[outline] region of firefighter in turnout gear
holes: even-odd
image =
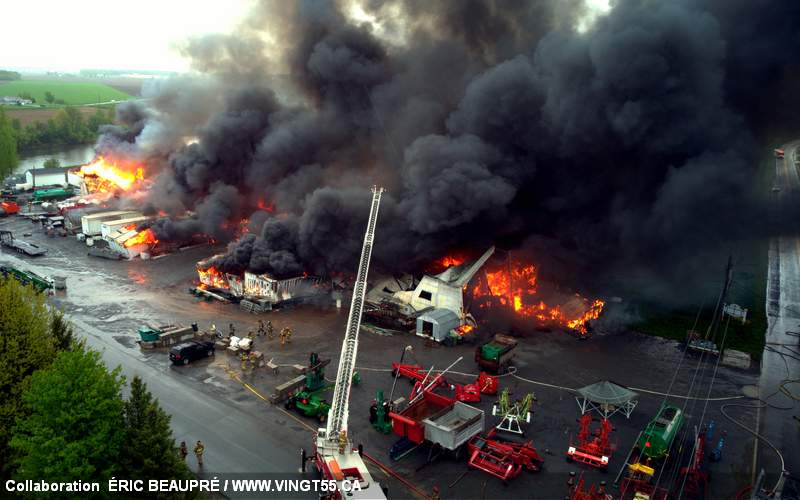
[[[181,441],[180,447],[179,451],[182,458],[185,461],[188,454],[188,448],[185,441]]]
[[[265,335],[265,328],[263,320],[259,319],[258,324],[257,336],[261,337]]]
[[[196,456],[198,464],[198,466],[202,468],[203,466],[203,462],[204,446],[202,442],[198,440],[196,445],[193,450]]]
[[[267,339],[271,341],[274,337],[274,328],[270,320],[268,320],[266,325],[266,329]]]
[[[280,340],[282,346],[286,343],[290,343],[291,341],[292,330],[288,327],[285,327],[281,330],[280,335]]]
[[[235,328],[233,324],[234,323],[229,323],[229,337],[235,336]]]

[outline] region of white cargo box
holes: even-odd
[[[436,443],[449,450],[454,450],[484,430],[485,417],[483,411],[461,402],[456,402],[453,406],[444,409],[428,418],[423,420],[425,440]]]

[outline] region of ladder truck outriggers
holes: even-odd
[[[339,499],[345,496],[354,499],[386,499],[386,493],[371,476],[362,459],[360,449],[354,449],[348,434],[349,401],[353,374],[355,367],[358,345],[358,338],[366,289],[368,272],[378,212],[383,188],[372,186],[373,197],[352,298],[351,306],[342,347],[334,391],[326,427],[317,429],[314,445],[314,456],[310,457],[325,480],[335,480],[338,487],[336,492],[331,494],[330,498]],[[303,449],[302,467],[305,471],[306,456]]]

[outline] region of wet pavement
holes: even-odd
[[[797,450],[800,439],[800,421],[794,419],[800,416],[800,405],[780,389],[788,390],[796,398],[800,397],[800,382],[781,385],[790,380],[800,381],[800,238],[796,236],[783,236],[773,239],[770,244],[767,301],[768,328],[759,384],[759,396],[769,404],[758,414],[760,431],[781,453],[781,458],[766,444],[760,442],[757,457],[756,471],[764,468],[767,473],[766,487],[772,488],[778,478],[781,467],[797,476],[800,469],[800,454]],[[779,215],[782,203],[788,203],[800,196],[800,177],[797,166],[793,160],[800,141],[795,141],[784,146],[785,159],[775,159],[776,173],[774,199]]]
[[[277,330],[290,325],[295,333],[291,344],[283,347],[275,340],[256,339],[256,348],[280,365],[305,364],[312,349],[325,358],[335,358],[327,368],[329,380],[334,376],[348,311],[342,308],[304,306],[254,317],[233,305],[202,301],[187,293],[195,277],[194,263],[221,250],[213,247],[199,247],[150,261],[112,261],[86,256],[86,247],[73,237],[46,238],[37,226],[22,218],[0,219],[0,226],[50,249],[47,255],[35,260],[0,251],[0,261],[22,266],[44,275],[66,275],[68,290],[53,297],[53,303],[64,309],[91,347],[101,349],[108,366],[121,366],[128,377],[138,373],[171,416],[176,439],[190,444],[199,439],[206,444],[205,474],[256,472],[295,472],[299,466],[299,448],[311,449],[311,430],[317,427],[317,421],[285,413],[282,406],[270,406],[255,394],[269,395],[276,385],[296,376],[289,366],[282,366],[277,376],[265,370],[240,374],[238,359],[219,351],[215,358],[172,368],[164,350],[142,351],[136,343],[138,327],[145,323],[196,323],[205,330],[213,323],[221,329],[234,322],[238,333],[256,328],[257,318],[270,319]],[[363,443],[367,452],[428,492],[438,485],[442,498],[564,498],[569,471],[584,472],[588,482],[606,481],[611,484],[635,438],[666,398],[661,394],[707,396],[714,364],[684,354],[675,342],[607,328],[600,324],[591,340],[578,340],[561,332],[530,330],[517,349],[516,374],[501,378],[501,387],[508,386],[516,398],[532,391],[538,399],[527,434],[545,460],[543,472],[523,475],[506,485],[479,471],[466,472],[466,460],[443,457],[426,466],[428,452],[420,448],[399,462],[391,462],[387,452],[397,437],[380,434],[368,425],[368,409],[379,388],[388,395],[391,386],[390,363],[398,358],[406,345],[414,347],[406,361],[442,369],[460,356],[464,357],[449,378],[455,383],[471,382],[478,373],[473,357],[474,345],[467,344],[450,348],[427,343],[424,339],[405,334],[383,335],[362,331],[357,365],[364,382],[352,390],[350,424],[354,443]],[[570,435],[576,432],[579,410],[571,390],[606,378],[640,391],[639,404],[630,419],[613,416],[614,438],[619,447],[606,474],[564,461]],[[721,403],[735,401],[750,402],[742,396],[758,384],[758,373],[719,367],[710,397],[735,399],[708,402],[671,397],[667,400],[682,407],[688,415],[687,431],[713,420],[729,434],[721,462],[713,465],[712,498],[727,498],[750,481],[754,441],[727,422],[718,411]],[[390,486],[390,498],[410,498],[410,492],[376,468],[372,475]],[[478,406],[486,412],[487,427],[499,423],[491,414],[492,399],[486,395]],[[756,411],[745,409],[736,413],[747,425],[755,425]],[[407,396],[412,385],[400,379],[394,397]],[[671,470],[664,470],[662,485],[676,481]],[[691,447],[691,438],[687,437],[683,448]]]

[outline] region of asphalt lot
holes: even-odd
[[[380,434],[368,425],[368,409],[379,388],[388,393],[392,381],[387,369],[408,344],[414,348],[409,360],[443,369],[459,356],[464,357],[450,379],[458,383],[470,382],[477,374],[472,345],[452,347],[431,346],[422,339],[408,335],[385,336],[362,331],[358,363],[363,382],[352,391],[350,425],[354,442],[364,444],[364,450],[427,492],[438,485],[442,498],[564,498],[569,471],[584,472],[587,482],[612,482],[637,434],[653,416],[665,398],[660,394],[671,389],[671,395],[707,396],[714,363],[684,355],[675,342],[635,334],[601,322],[591,340],[578,340],[559,331],[529,331],[517,349],[516,374],[500,379],[518,397],[531,390],[538,399],[527,434],[546,461],[542,473],[524,474],[507,485],[479,471],[466,472],[465,460],[442,458],[426,466],[427,452],[421,449],[398,462],[391,462],[387,452],[397,437]],[[201,329],[234,323],[238,332],[254,329],[258,318],[231,305],[201,301],[186,292],[195,278],[194,262],[217,252],[220,248],[200,247],[149,261],[111,261],[86,256],[86,247],[73,237],[47,238],[36,225],[21,217],[0,219],[0,227],[48,248],[48,255],[34,260],[0,251],[0,261],[23,266],[45,275],[66,275],[68,290],[53,297],[53,303],[65,310],[89,345],[102,350],[109,366],[121,365],[126,375],[140,374],[172,418],[176,439],[191,443],[201,438],[206,445],[206,466],[202,474],[295,472],[299,465],[299,448],[310,449],[315,420],[287,415],[282,407],[270,406],[230,375],[238,373],[238,360],[219,352],[214,359],[172,368],[164,351],[142,351],[138,346],[136,328],[145,323],[198,323]],[[570,435],[576,432],[579,411],[571,390],[605,378],[640,390],[639,404],[629,421],[618,415],[613,418],[618,449],[606,474],[564,461]],[[282,347],[274,340],[257,339],[255,346],[279,364],[306,364],[311,349],[332,360],[327,377],[333,379],[347,315],[346,309],[336,310],[332,303],[327,307],[306,306],[264,314],[276,327],[291,326],[295,333],[291,344]],[[750,481],[754,439],[725,420],[718,410],[723,401],[706,402],[672,397],[668,400],[684,408],[688,416],[686,430],[714,419],[719,431],[728,431],[722,462],[712,464],[711,498],[728,498]],[[759,383],[757,370],[741,371],[720,366],[710,394],[712,398],[739,398]],[[296,375],[286,366],[277,376],[264,370],[237,376],[262,395],[269,395],[275,386]],[[409,491],[377,469],[373,475],[390,486],[390,498],[413,497]],[[486,397],[478,406],[486,412],[487,427],[499,421],[491,415],[492,398]],[[746,425],[755,425],[755,410],[738,410],[737,415]],[[400,380],[395,395],[407,395],[412,385]],[[670,471],[665,471],[663,482],[672,480]],[[524,378],[559,387],[532,384]]]

